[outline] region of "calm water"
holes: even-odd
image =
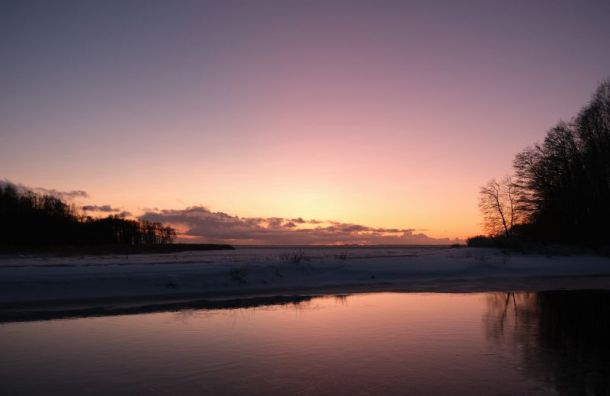
[[[542,293],[412,294],[384,293],[315,298],[295,304],[236,309],[196,310],[108,317],[100,317],[0,324],[0,394],[41,394],[199,394],[203,395],[288,394],[367,395],[390,394],[497,394],[514,395],[537,394],[610,394],[610,347],[607,337],[610,332],[610,295],[606,292],[546,292]]]

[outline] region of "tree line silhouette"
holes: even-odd
[[[172,228],[161,223],[127,219],[117,216],[110,216],[103,218],[93,218],[89,216],[79,216],[75,207],[68,204],[55,196],[37,193],[17,187],[9,183],[0,186],[0,246],[11,247],[46,246],[65,246],[116,245],[128,246],[143,245],[156,245],[172,243],[176,235],[176,231]]]
[[[572,121],[559,123],[547,132],[543,142],[527,148],[516,155],[513,164],[514,174],[500,180],[492,179],[480,191],[480,206],[489,237],[476,237],[469,240],[470,245],[503,242],[519,239],[546,243],[572,244],[586,246],[610,246],[610,80],[606,80],[597,88],[591,100]]]

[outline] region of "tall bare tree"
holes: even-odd
[[[510,237],[512,229],[520,220],[520,213],[517,200],[519,195],[517,189],[510,176],[506,176],[500,180],[492,179],[485,186],[481,187],[479,204],[484,220],[484,226],[487,232],[492,235],[504,234],[506,237]]]

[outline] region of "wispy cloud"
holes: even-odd
[[[123,210],[119,208],[112,207],[111,205],[85,205],[80,207],[84,211],[91,212],[112,213],[116,214],[121,217],[128,217],[132,215],[132,213],[128,211]]]
[[[41,187],[32,187],[24,185],[20,183],[15,183],[8,180],[0,180],[0,187],[7,186],[11,186],[21,192],[33,192],[38,194],[54,196],[64,201],[72,202],[79,199],[89,198],[89,194],[86,191],[80,190],[62,191],[54,189],[49,189]],[[131,217],[132,213],[128,211],[108,205],[96,205],[90,204],[80,206],[80,209],[87,212],[110,213],[115,214],[121,217]]]
[[[338,244],[447,244],[455,241],[447,239],[438,239],[430,237],[413,229],[405,228],[388,228],[370,227],[362,225],[312,219],[275,217],[267,218],[234,216],[221,212],[213,212],[203,206],[195,206],[180,210],[176,209],[153,211],[146,212],[141,218],[150,221],[156,221],[171,224],[179,230],[179,237],[193,241],[215,243],[254,244],[269,245],[315,245]]]
[[[71,200],[79,198],[87,198],[90,196],[86,191],[80,190],[63,191],[52,189],[48,189],[40,187],[32,187],[26,186],[22,184],[16,183],[6,180],[0,180],[0,186],[10,185],[20,191],[31,191],[40,194],[46,195],[50,195],[63,200]]]
[[[111,207],[110,205],[85,205],[81,207],[82,210],[87,211],[110,212],[119,212],[120,210],[121,209]]]
[[[90,196],[86,191],[80,190],[64,191],[60,191],[52,189],[48,189],[37,187],[31,189],[32,191],[43,194],[54,196],[61,199],[67,199],[67,200],[79,198],[86,198]]]

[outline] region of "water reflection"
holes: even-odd
[[[551,384],[559,394],[610,395],[610,291],[547,291],[534,293],[492,293],[487,296],[488,311],[484,320],[487,337],[494,343],[520,350],[523,370],[527,375]]]
[[[291,394],[328,395],[380,394],[389,395],[418,394],[435,395],[608,394],[610,294],[605,292],[546,292],[542,293],[378,293],[277,300],[240,301],[233,306],[201,307],[194,306],[174,311],[58,320],[4,323],[0,327],[0,380],[3,394],[196,394],[225,395],[246,394],[279,395]]]

